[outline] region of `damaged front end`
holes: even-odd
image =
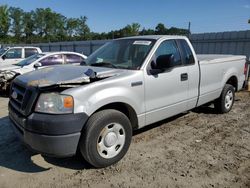
[[[118,75],[119,73],[124,71],[112,69],[102,68],[69,66],[53,67],[42,69],[25,74],[19,76],[12,82],[10,92],[10,107],[20,113],[24,116],[27,116],[31,114],[39,97],[43,94],[59,94],[65,90],[71,88],[78,87],[89,84]]]
[[[26,75],[27,80],[23,79],[26,83],[27,87],[35,87],[40,89],[38,90],[44,90],[52,88],[69,88],[78,87],[87,84],[91,83],[111,77],[117,75],[120,71],[112,69],[94,68],[87,67],[83,69],[81,68],[83,67],[77,69],[73,66],[74,67],[68,67],[66,72],[64,75],[62,67],[57,67],[56,69],[53,67],[48,68],[39,70],[40,74],[38,74],[38,71],[34,71],[34,73],[30,73]]]
[[[0,91],[7,91],[9,89],[11,82],[18,74],[16,72],[12,71],[8,71],[10,70],[6,71],[1,71],[0,74]]]

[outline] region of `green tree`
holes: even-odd
[[[37,8],[35,11],[34,16],[34,20],[36,32],[40,37],[43,37],[45,33],[46,26],[46,22],[45,9],[41,8]]]
[[[121,30],[123,31],[121,31],[123,36],[132,36],[139,35],[140,24],[138,23],[132,23],[131,25],[127,25],[126,27]]]
[[[52,13],[52,19],[51,23],[52,23],[51,27],[52,29],[50,33],[51,36],[54,36],[50,38],[53,40],[56,41],[61,41],[65,40],[67,35],[66,28],[66,17],[58,13]]]
[[[159,23],[155,28],[155,34],[159,35],[163,35],[167,34],[167,29],[163,23]]]
[[[86,40],[88,40],[90,37],[90,30],[87,24],[87,22],[86,24],[88,18],[85,16],[81,16],[78,20],[78,27],[76,29],[76,35],[79,36],[79,39]]]
[[[140,32],[140,35],[154,35],[155,34],[155,30],[151,29],[147,29],[143,28]]]
[[[23,21],[24,11],[22,9],[13,7],[10,7],[9,9],[11,21],[11,27],[10,31],[13,33],[16,40],[17,42],[20,39],[23,31]]]
[[[24,29],[23,31],[26,43],[30,43],[32,42],[32,38],[34,34],[35,29],[36,30],[35,26],[34,13],[35,15],[34,11],[30,11],[32,12],[25,12],[23,18],[23,25]]]
[[[46,41],[50,42],[51,41],[64,40],[66,35],[66,28],[65,24],[66,20],[66,17],[58,13],[54,12],[49,8],[43,9],[45,8],[37,8],[34,15],[35,27],[36,33],[42,38]]]
[[[168,29],[166,34],[171,35],[188,35],[189,33],[190,32],[186,29],[182,29],[174,27],[170,27],[172,28]]]
[[[9,9],[7,5],[3,5],[1,6],[0,7],[0,40],[1,38],[5,39],[3,38],[7,37],[8,31],[9,31],[10,23],[9,13]]]
[[[78,26],[78,19],[74,18],[70,18],[66,20],[66,28],[67,36],[71,38],[74,37],[75,37],[77,28]]]

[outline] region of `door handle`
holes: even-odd
[[[182,73],[181,76],[181,81],[185,81],[188,80],[188,73]]]

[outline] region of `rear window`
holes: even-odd
[[[38,53],[37,49],[33,48],[25,48],[25,58],[26,58]]]
[[[67,64],[72,64],[79,63],[79,64],[83,62],[84,60],[81,56],[74,54],[65,54],[65,59]]]
[[[183,56],[183,60],[185,65],[191,65],[195,63],[194,57],[192,52],[189,46],[185,40],[179,40],[180,45],[182,49]]]
[[[63,64],[63,58],[62,54],[57,54],[55,55],[50,55],[50,56],[45,58],[40,61],[40,62],[42,65],[43,66],[48,66],[60,64]]]

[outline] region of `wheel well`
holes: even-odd
[[[138,120],[137,115],[134,109],[129,105],[125,103],[117,102],[115,103],[111,103],[104,106],[98,109],[96,112],[99,111],[106,109],[113,109],[119,111],[123,113],[127,116],[131,123],[132,127],[133,131],[134,130],[138,129]]]
[[[235,89],[236,92],[238,88],[238,81],[236,76],[231,76],[233,77],[230,77],[228,81],[225,83],[228,84],[232,85]]]

